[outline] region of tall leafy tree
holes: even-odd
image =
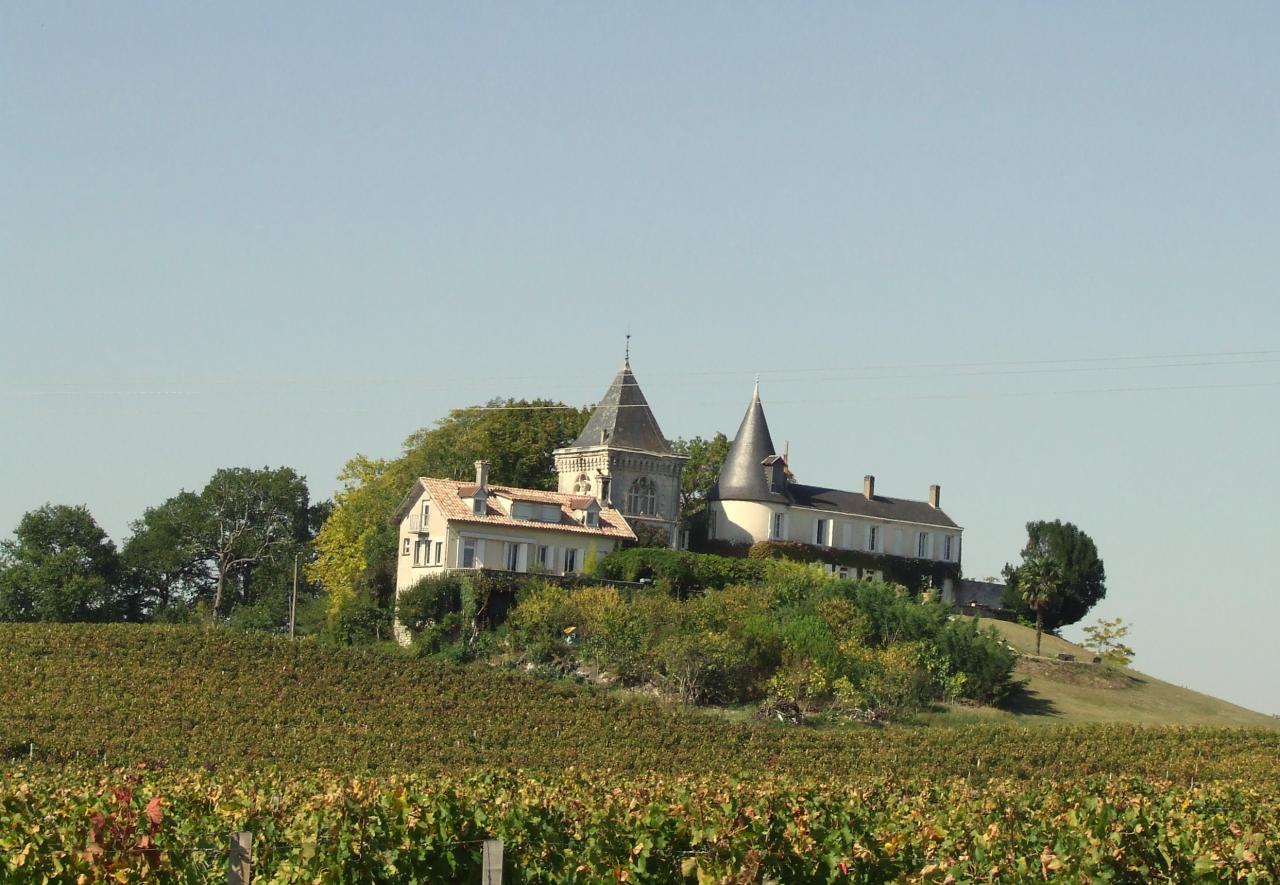
[[[134,525],[134,533],[125,547],[125,558],[158,610],[179,601],[203,600],[208,603],[214,618],[236,606],[253,605],[261,596],[267,583],[282,583],[285,563],[306,550],[316,521],[305,480],[289,467],[257,469],[229,468],[219,469],[199,493],[183,491],[143,515]]]
[[[518,487],[552,489],[556,486],[553,451],[572,442],[585,426],[591,411],[548,400],[494,399],[482,406],[454,410],[432,427],[418,430],[405,441],[401,457],[391,460],[354,456],[338,476],[344,487],[335,497],[335,506],[315,538],[316,560],[308,569],[309,577],[322,583],[335,600],[362,588],[385,601],[394,588],[396,529],[387,522],[416,476],[466,479],[474,474],[474,462],[483,459],[491,461],[491,481]]]
[[[198,524],[193,540],[201,557],[209,563],[217,580],[211,609],[216,617],[221,609],[229,580],[239,580],[239,601],[250,602],[248,577],[256,567],[282,558],[307,540],[308,491],[305,482],[290,468],[251,470],[244,467],[218,470],[200,495],[205,508],[202,522]]]
[[[96,522],[86,507],[48,504],[24,515],[11,539],[0,543],[0,620],[33,621],[108,621],[123,617],[127,610],[119,557],[115,545]]]
[[[707,509],[707,498],[727,455],[731,442],[723,433],[717,432],[710,440],[699,437],[677,439],[671,443],[675,452],[689,456],[681,477],[680,499],[680,520],[689,533],[689,543],[693,549],[702,549],[707,539],[709,524]]]
[[[1029,620],[1034,614],[1019,586],[1029,558],[1045,557],[1056,564],[1062,580],[1062,590],[1041,613],[1044,629],[1054,632],[1064,626],[1079,622],[1106,594],[1105,569],[1094,542],[1088,535],[1072,523],[1056,520],[1027,522],[1028,538],[1022,552],[1023,563],[1016,567],[1007,564],[1004,569],[1007,586],[1005,605]]]
[[[141,518],[131,524],[132,533],[121,551],[123,563],[143,611],[149,616],[161,615],[203,595],[213,582],[210,563],[200,554],[197,528],[204,520],[204,502],[198,493],[183,491],[157,506],[147,509]]]
[[[689,456],[682,475],[680,494],[681,519],[687,521],[695,517],[705,509],[707,496],[718,477],[719,472],[728,453],[731,443],[724,433],[717,432],[710,440],[695,436],[689,439],[679,438],[671,443],[675,452]]]

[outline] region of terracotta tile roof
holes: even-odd
[[[485,516],[472,514],[471,503],[476,484],[421,476],[393,517],[398,523],[413,505],[421,489],[430,494],[433,504],[451,521],[556,531],[635,540],[635,535],[620,512],[613,508],[601,506],[598,527],[586,527],[573,517],[574,504],[587,500],[571,494],[489,485]],[[559,505],[560,510],[559,523],[513,518],[502,500]]]

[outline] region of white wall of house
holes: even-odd
[[[784,539],[809,544],[817,543],[817,520],[826,520],[824,535],[825,545],[844,550],[870,551],[870,528],[875,527],[877,536],[874,552],[916,558],[919,554],[919,537],[922,532],[927,535],[924,558],[939,561],[959,562],[961,530],[930,525],[863,518],[837,512],[757,502],[735,501],[717,501],[710,504],[714,522],[713,538],[738,543],[752,543],[770,539],[775,514],[783,514]],[[946,556],[946,540],[951,537],[950,557]]]
[[[544,571],[563,575],[565,562],[563,551],[576,550],[575,571],[580,571],[593,549],[598,559],[617,548],[618,538],[556,529],[550,525],[545,528],[455,521],[450,523],[437,507],[433,507],[428,494],[424,492],[400,523],[397,574],[397,589],[404,589],[424,576],[462,567],[462,552],[467,541],[474,541],[476,553],[474,567],[505,569],[509,563],[507,556],[508,544],[525,545],[525,549],[517,550],[517,571],[526,571],[537,562],[538,548],[547,547],[548,562]]]
[[[714,530],[712,538],[737,543],[753,543],[770,538],[770,532],[773,518],[776,513],[785,514],[788,508],[784,506],[758,502],[738,501],[715,501],[710,504]]]
[[[396,588],[398,592],[428,574],[438,574],[451,563],[447,521],[438,507],[433,507],[429,496],[424,491],[409,512],[401,521],[399,534]],[[425,563],[422,556],[423,545],[430,544]],[[425,503],[427,519],[423,521]],[[437,544],[440,552],[437,558]]]
[[[447,520],[436,507],[428,506],[424,518],[423,503],[430,505],[429,495],[424,492],[400,523],[396,588],[397,596],[423,578],[462,568],[463,554],[469,542],[474,545],[475,555],[472,567],[504,570],[513,564],[515,571],[525,572],[541,570],[554,575],[583,571],[590,557],[602,558],[620,545],[619,538],[545,528],[495,525]],[[411,637],[397,621],[394,627],[396,638],[406,645]],[[538,561],[544,547],[546,558],[545,566]],[[507,558],[514,553],[514,562]]]

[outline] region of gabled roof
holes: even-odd
[[[792,483],[787,487],[795,506],[810,508],[872,518],[914,523],[949,528],[960,528],[944,511],[930,506],[927,502],[892,498],[878,495],[869,500],[863,492],[845,491]]]
[[[628,359],[596,407],[583,431],[569,448],[583,448],[604,445],[633,450],[669,455],[673,454],[631,370]]]
[[[766,459],[771,464],[778,459],[762,407],[757,385],[750,404],[731,445],[716,482],[709,495],[709,500],[735,500],[788,503],[788,496],[780,492],[771,491],[765,469]]]
[[[478,516],[473,513],[471,504],[475,484],[421,476],[411,487],[392,517],[391,522],[396,525],[407,515],[424,492],[431,496],[432,505],[449,521],[537,529],[635,540],[635,535],[620,512],[613,508],[600,506],[598,526],[590,527],[582,525],[574,516],[575,504],[584,506],[595,499],[563,493],[490,485],[485,502],[486,515]],[[512,518],[503,501],[517,501],[558,505],[560,509],[560,522],[553,522]]]

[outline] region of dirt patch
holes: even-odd
[[[1022,657],[1018,660],[1015,670],[1019,674],[1039,676],[1052,681],[1094,688],[1113,689],[1131,688],[1139,684],[1138,680],[1119,670],[1106,665],[1075,662],[1068,662],[1044,658]]]

